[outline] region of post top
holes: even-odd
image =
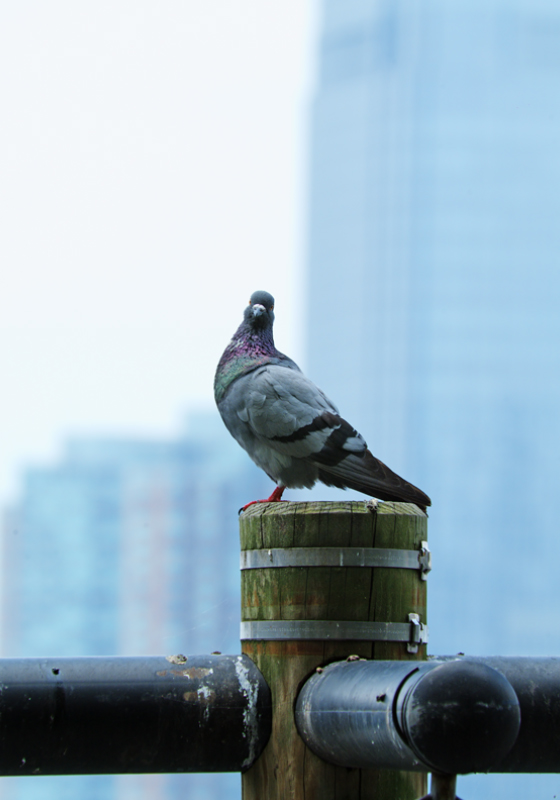
[[[364,501],[317,502],[280,502],[260,503],[251,506],[239,516],[241,548],[247,550],[262,548],[289,547],[395,547],[405,549],[417,549],[422,541],[427,540],[427,515],[414,504],[398,502]]]
[[[379,515],[428,517],[416,504],[391,501],[378,501],[370,499],[362,501],[281,501],[266,503],[258,503],[250,506],[241,516],[246,519],[253,517],[297,515],[349,514],[356,515],[360,514],[369,515],[373,513]]]

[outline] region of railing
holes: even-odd
[[[454,800],[457,775],[475,771],[506,772],[560,772],[560,658],[427,657],[426,578],[431,565],[425,514],[412,505],[396,503],[283,503],[252,507],[241,516],[242,655],[182,656],[127,658],[0,659],[0,775],[26,775],[242,771],[244,800],[273,800],[343,797],[347,800],[417,800],[427,792],[427,774],[432,772],[431,800]]]

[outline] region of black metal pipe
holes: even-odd
[[[477,657],[465,656],[460,658],[463,662],[482,663],[498,671],[508,680],[518,697],[521,714],[521,725],[518,737],[513,747],[489,768],[489,772],[504,773],[560,773],[560,658],[546,657]],[[450,660],[456,661],[459,657],[437,657],[437,661]]]
[[[311,676],[298,695],[295,714],[298,731],[309,748],[326,761],[345,767],[407,769],[421,771],[428,771],[410,749],[394,723],[394,704],[400,686],[416,668],[416,662],[402,661],[355,661],[333,663]]]
[[[503,674],[486,664],[464,660],[450,660],[441,662],[369,661],[338,662],[328,666],[308,679],[296,702],[296,722],[300,734],[310,749],[325,760],[345,767],[399,769],[453,774],[487,770],[506,755],[514,744],[520,725],[519,702],[513,689]]]
[[[271,726],[271,704],[269,688],[255,664],[247,656],[205,656],[60,658],[0,660],[0,775],[52,775],[244,771],[256,760],[269,738]]]

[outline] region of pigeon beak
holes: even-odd
[[[260,304],[256,304],[252,306],[252,312],[254,317],[257,318],[261,316],[266,310],[264,306]]]

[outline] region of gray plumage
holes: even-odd
[[[216,403],[226,427],[253,460],[279,487],[271,499],[279,499],[284,488],[310,488],[318,481],[341,488],[351,488],[382,500],[397,500],[415,503],[424,509],[431,504],[430,498],[420,490],[400,477],[372,455],[361,435],[341,417],[335,405],[305,376],[294,362],[276,349],[272,336],[274,299],[269,293],[260,291],[252,295],[242,322],[222,356],[217,368],[214,385]]]

